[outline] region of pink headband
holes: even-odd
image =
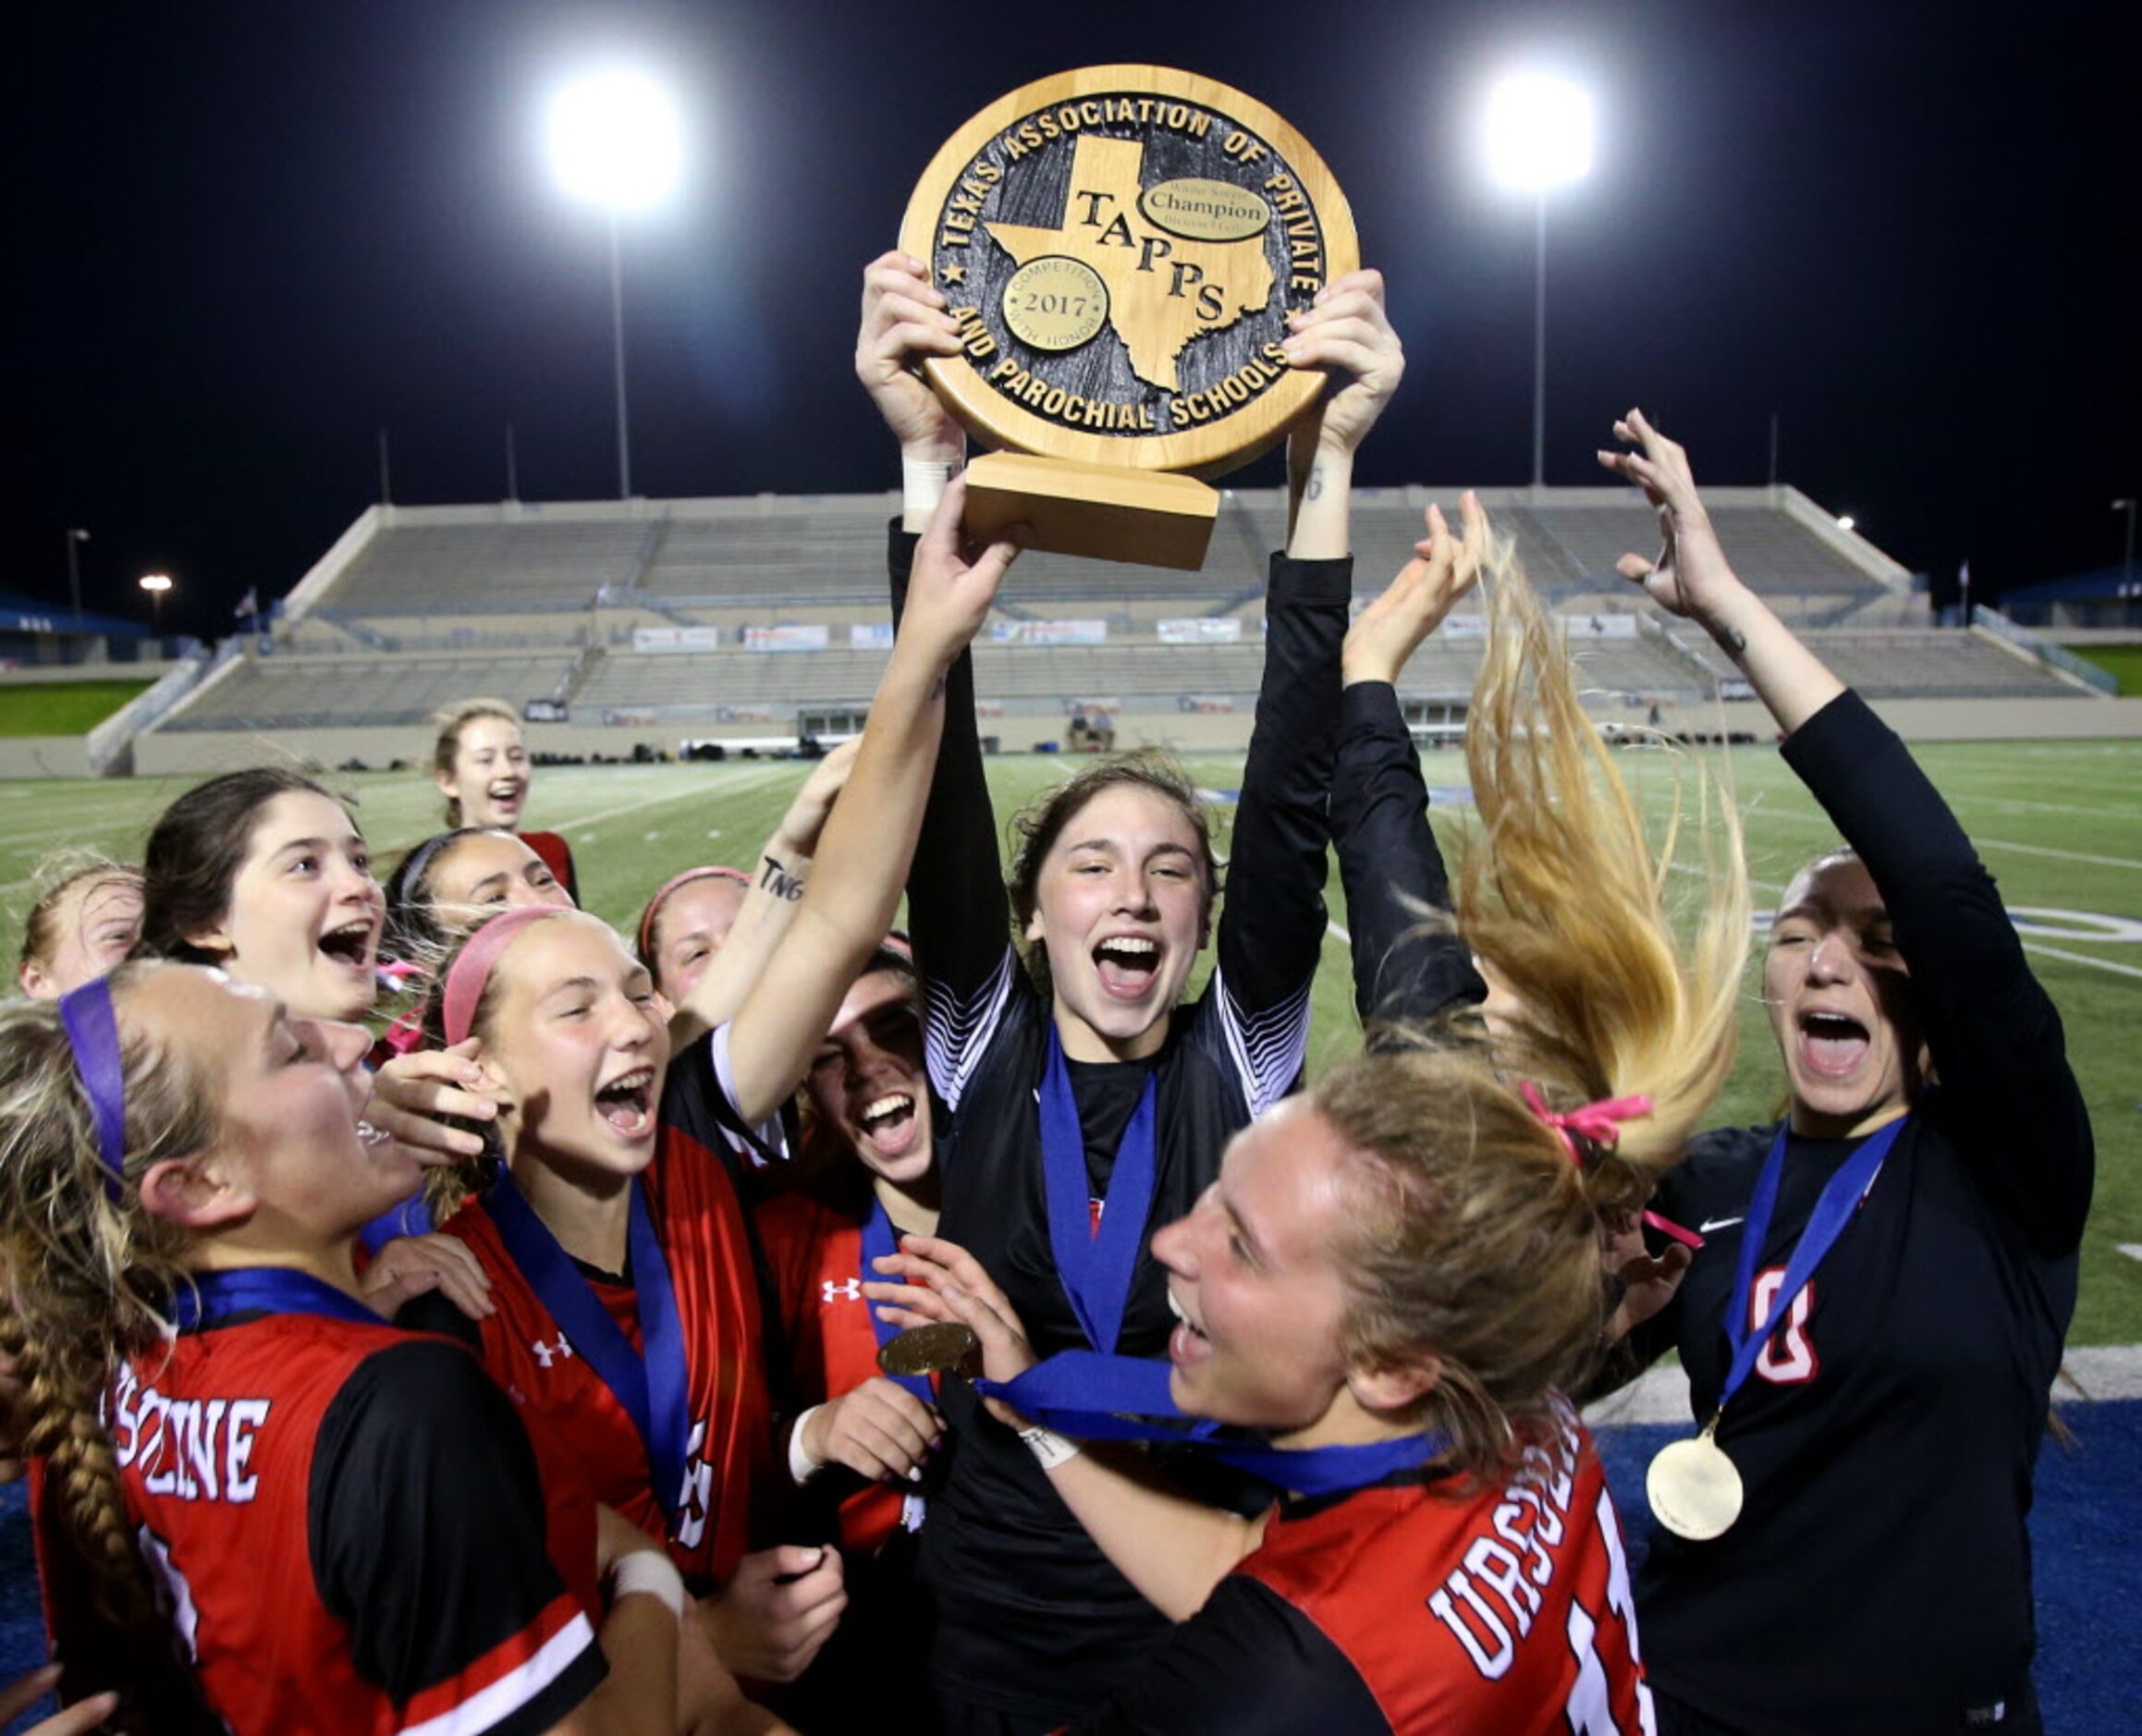
[[[741,870],[721,865],[702,865],[686,870],[673,876],[655,890],[644,910],[638,934],[638,949],[643,961],[652,963],[651,951],[653,930],[661,907],[675,891],[697,879],[716,878],[731,880],[749,888],[752,884],[752,876]]]
[[[572,913],[556,907],[536,907],[512,911],[493,918],[474,932],[448,970],[442,995],[444,1035],[448,1047],[467,1039],[479,1002],[498,959],[518,935],[535,922]]]
[[[1526,1081],[1519,1088],[1528,1106],[1540,1120],[1560,1134],[1573,1162],[1584,1161],[1576,1140],[1581,1137],[1609,1151],[1618,1147],[1621,1122],[1651,1114],[1655,1106],[1649,1095],[1639,1094],[1591,1103],[1565,1114],[1549,1111],[1536,1085]],[[1695,1250],[1704,1245],[1702,1237],[1648,1208],[1641,1214],[1643,1222]]]

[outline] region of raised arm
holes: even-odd
[[[924,994],[928,1059],[933,1086],[953,1106],[976,1046],[992,1022],[986,1012],[1010,982],[1012,958],[995,814],[987,788],[975,718],[972,655],[963,649],[949,672],[943,732],[908,886],[910,929]],[[912,366],[920,357],[958,352],[957,326],[921,263],[897,251],[883,255],[866,267],[856,359],[857,375],[900,446],[904,511],[890,533],[888,566],[895,623],[905,610],[917,533],[964,458],[964,434]]]
[[[1338,728],[1340,654],[1351,599],[1349,512],[1353,454],[1403,375],[1402,346],[1384,313],[1382,279],[1365,271],[1334,281],[1295,323],[1285,347],[1291,365],[1328,372],[1334,389],[1290,435],[1295,512],[1287,554],[1274,560],[1268,585],[1265,667],[1230,851],[1228,887],[1217,939],[1220,980],[1255,1070],[1252,1107],[1259,1112],[1292,1086],[1305,1047],[1307,986],[1316,969],[1328,919],[1322,896],[1329,836],[1328,808]]]
[[[748,1122],[762,1119],[793,1091],[854,977],[881,940],[891,920],[916,842],[944,719],[949,667],[985,615],[1015,549],[1010,541],[962,553],[958,538],[965,485],[953,483],[918,551],[906,616],[874,702],[851,776],[826,825],[817,866],[787,934],[728,1030],[728,1053],[735,1106]]]
[[[1428,1019],[1453,1003],[1482,1001],[1487,990],[1456,932],[1433,921],[1451,909],[1447,874],[1426,817],[1427,793],[1418,755],[1399,707],[1394,685],[1406,662],[1476,581],[1487,525],[1475,495],[1462,497],[1464,540],[1452,539],[1438,507],[1427,508],[1427,536],[1415,545],[1415,556],[1348,630],[1342,651],[1341,723],[1331,804],[1331,828],[1346,899],[1359,1015],[1364,1021]]]
[[[780,944],[800,904],[828,815],[851,770],[862,744],[860,736],[829,752],[811,772],[762,850],[749,887],[726,940],[670,1020],[672,1048],[679,1048],[732,1017]]]
[[[1977,1180],[2041,1254],[2066,1254],[2080,1242],[2094,1178],[2094,1142],[2056,1009],[2033,974],[1993,882],[1950,810],[1898,738],[1807,649],[1732,571],[1702,505],[1684,450],[1633,410],[1614,431],[1633,450],[1599,453],[1601,464],[1635,481],[1658,508],[1666,544],[1657,562],[1624,555],[1620,568],[1667,609],[1697,622],[1742,669],[1787,736],[1783,754],[1863,861],[1882,896],[1932,1059],[1943,1115]]]

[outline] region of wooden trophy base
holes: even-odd
[[[1043,551],[1186,570],[1200,569],[1217,519],[1220,495],[1210,486],[1177,473],[1093,465],[1026,454],[994,452],[977,458],[966,467],[967,495],[964,520],[969,538],[986,542],[1014,525],[1024,525],[1023,546]]]

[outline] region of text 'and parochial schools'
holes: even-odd
[[[1009,358],[1000,359],[986,371],[985,378],[1006,396],[1029,410],[1070,427],[1108,433],[1162,434],[1191,427],[1244,406],[1291,372],[1279,344],[1267,342],[1247,364],[1209,388],[1132,402],[1091,400],[1029,372]],[[965,319],[961,331],[974,334],[966,346],[973,354],[976,336],[994,354],[997,348],[970,308],[954,312]]]

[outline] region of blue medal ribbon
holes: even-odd
[[[1132,1440],[1193,1445],[1221,1461],[1297,1496],[1319,1497],[1351,1492],[1429,1462],[1447,1449],[1448,1441],[1438,1434],[1421,1433],[1369,1444],[1289,1449],[1181,1412],[1170,1396],[1169,1362],[1071,1350],[1049,1357],[1010,1382],[975,1381],[976,1391],[1000,1400],[1028,1418],[1068,1436],[1087,1440]]]
[[[388,1325],[377,1313],[340,1290],[308,1273],[283,1267],[253,1267],[193,1273],[191,1286],[178,1289],[173,1298],[174,1319],[180,1332],[233,1316],[254,1314],[310,1314],[375,1326]]]
[[[603,1381],[629,1416],[646,1450],[653,1489],[673,1528],[681,1510],[690,1428],[689,1372],[674,1287],[639,1177],[630,1180],[628,1246],[644,1354],[638,1352],[547,1227],[518,1192],[509,1173],[503,1173],[483,1198],[506,1248],[575,1351]]]
[[[1149,1076],[1118,1148],[1097,1231],[1093,1225],[1084,1137],[1059,1036],[1052,1019],[1047,1024],[1046,1066],[1039,1092],[1040,1131],[1050,1241],[1061,1282],[1083,1330],[1095,1351],[1114,1352],[1153,1199],[1156,1170],[1157,1082]]]
[[[1724,1324],[1732,1359],[1716,1408],[1721,1410],[1745,1382],[1763,1349],[1855,1212],[1909,1119],[1901,1117],[1860,1143],[1825,1185],[1787,1264],[1783,1278],[1760,1326],[1748,1326],[1754,1278],[1778,1201],[1791,1122],[1781,1125],[1751,1196]]]
[[[863,1281],[872,1283],[892,1281],[875,1268],[875,1261],[897,1253],[897,1238],[885,1205],[874,1197],[871,1214],[863,1226],[861,1242],[861,1274]],[[927,1405],[935,1405],[936,1396],[930,1378],[924,1375],[890,1375],[892,1379]],[[881,1316],[878,1307],[865,1305],[880,1350],[894,1338],[899,1330]]]

